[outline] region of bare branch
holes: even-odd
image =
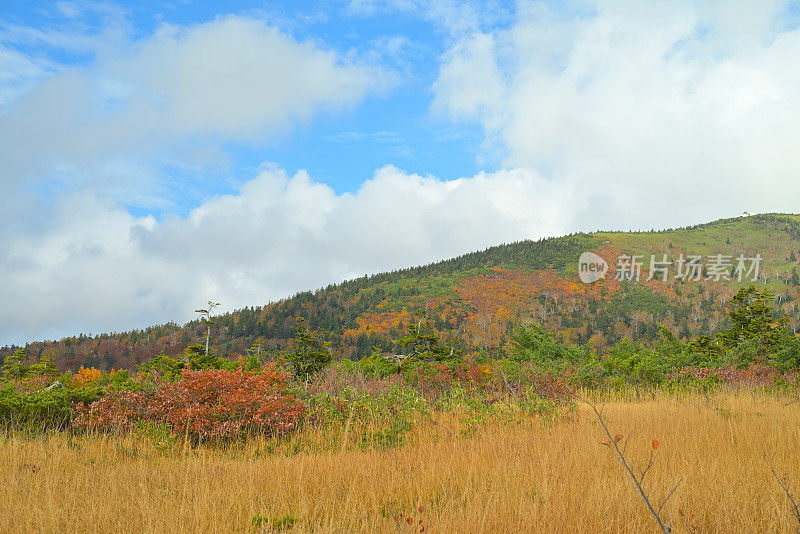
[[[597,417],[605,434],[608,438],[610,443],[609,448],[615,452],[615,457],[626,470],[630,483],[640,498],[645,504],[656,521],[664,534],[669,534],[671,531],[671,527],[663,522],[660,516],[660,512],[675,490],[682,479],[673,488],[661,504],[658,511],[655,510],[647,495],[642,485],[642,481],[645,475],[652,465],[654,458],[652,452],[650,461],[647,466],[643,471],[641,477],[638,478],[631,467],[626,460],[623,449],[620,449],[618,440],[614,439],[603,418],[600,410],[591,402],[576,395],[576,398],[591,407]]]
[[[768,455],[769,464],[773,475],[780,485],[786,495],[789,499],[793,507],[792,514],[800,524],[800,510],[798,509],[798,505],[794,499],[786,485],[785,485],[776,472],[774,468],[771,455]]]
[[[501,374],[503,378],[507,388],[512,397],[512,398],[516,398],[516,393],[509,383],[505,374],[501,368]]]
[[[683,477],[681,477],[678,481],[673,487],[662,502],[659,507],[658,512],[660,516],[660,514],[664,506],[671,497],[674,492],[678,487],[682,481]]]
[[[655,451],[651,449],[650,458],[647,465],[646,466],[642,471],[640,475],[640,481],[643,481],[647,473],[650,469],[654,463],[654,461]]]

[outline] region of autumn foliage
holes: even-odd
[[[221,370],[195,371],[185,370],[180,380],[175,382],[157,381],[152,391],[109,391],[107,396],[88,405],[81,403],[76,406],[75,427],[102,430],[127,430],[133,428],[139,420],[166,424],[177,433],[185,433],[197,440],[233,439],[249,433],[272,433],[293,429],[304,412],[304,405],[289,393],[289,375],[273,368],[268,368],[259,373]]]
[[[86,368],[81,366],[78,372],[74,375],[73,380],[77,385],[83,385],[91,383],[101,378],[102,376],[102,371],[93,367]]]
[[[670,375],[671,378],[684,379],[705,380],[722,383],[732,386],[747,387],[761,387],[773,385],[781,378],[789,383],[798,381],[797,373],[782,374],[775,367],[761,363],[754,363],[743,369],[739,369],[731,366],[718,368],[710,368],[691,366],[684,367]]]

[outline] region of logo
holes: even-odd
[[[603,258],[596,254],[591,252],[583,252],[580,256],[578,262],[578,275],[581,282],[589,284],[603,278],[606,274],[608,270],[608,264]]]
[[[681,253],[676,259],[667,257],[667,254],[662,254],[660,259],[654,254],[650,255],[649,268],[645,256],[641,254],[634,255],[620,254],[615,265],[615,279],[620,281],[637,282],[643,279],[649,282],[656,280],[666,283],[673,273],[672,279],[682,282],[695,282],[702,281],[725,282],[746,280],[755,282],[762,279],[766,282],[768,278],[759,271],[763,257],[759,254],[747,258],[743,253],[736,256],[732,254],[714,254],[707,256],[705,263],[701,255],[685,255]],[[591,252],[582,252],[578,262],[578,274],[581,282],[589,284],[604,278],[609,269],[608,263],[600,256]]]

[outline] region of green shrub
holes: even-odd
[[[18,391],[13,384],[8,383],[0,389],[0,422],[8,427],[39,429],[43,430],[52,428],[63,429],[69,427],[73,417],[73,405],[80,402],[89,403],[95,402],[103,396],[103,389],[97,386],[81,388],[55,388],[48,391],[43,390],[29,393]]]
[[[297,521],[296,517],[290,514],[286,514],[282,516],[275,516],[271,517],[266,515],[256,514],[251,519],[251,525],[254,530],[267,531],[274,531],[272,532],[287,530],[291,529]]]

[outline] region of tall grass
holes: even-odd
[[[308,427],[287,438],[258,438],[232,445],[189,447],[152,426],[124,436],[53,433],[36,436],[9,432],[0,438],[0,532],[256,532],[287,528],[294,532],[435,532],[656,532],[657,524],[626,481],[622,468],[609,451],[595,415],[585,406],[579,406],[564,417],[544,420],[538,415],[485,419],[477,423],[458,410],[434,412],[407,431],[404,443],[370,442],[369,421],[353,417],[348,424]],[[787,398],[762,392],[746,391],[703,395],[650,393],[625,399],[596,399],[611,430],[628,438],[627,458],[636,467],[645,465],[655,438],[661,443],[645,487],[655,500],[662,499],[680,477],[684,479],[664,509],[676,532],[794,532],[799,526],[791,514],[789,501],[770,471],[767,454],[795,494],[800,494],[800,405]]]

